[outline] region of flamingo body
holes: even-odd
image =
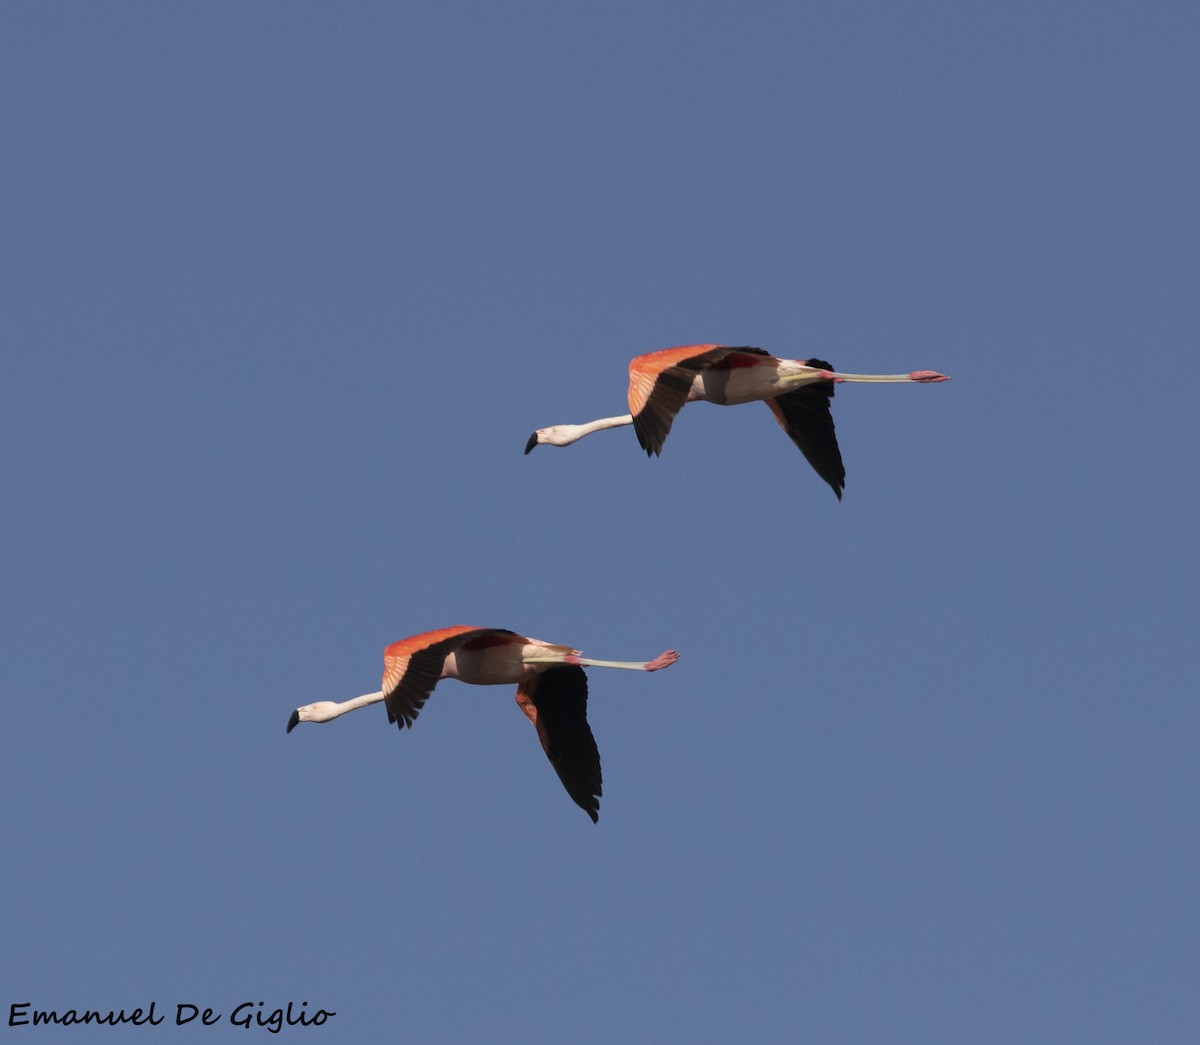
[[[687,402],[705,401],[721,405],[735,405],[759,400],[766,401],[780,425],[840,500],[846,477],[829,405],[837,382],[902,382],[935,383],[949,379],[933,370],[891,375],[853,375],[836,373],[824,359],[792,360],[775,357],[758,348],[704,344],[664,349],[636,357],[630,362],[628,400],[631,413],[578,425],[558,425],[534,431],[525,447],[526,455],[539,443],[564,446],[601,429],[632,425],[642,448],[651,456],[659,455],[677,414]]]
[[[545,642],[504,629],[452,626],[413,636],[386,647],[382,690],[341,703],[322,701],[296,708],[288,722],[287,732],[303,721],[324,722],[371,703],[384,702],[390,721],[402,728],[411,727],[439,680],[450,677],[472,685],[517,684],[517,705],[534,726],[544,750],[570,797],[596,822],[598,818],[601,776],[599,753],[586,718],[587,681],[583,666],[609,667],[653,671],[672,665],[679,655],[669,650],[648,662],[613,662],[586,658],[570,646]]]

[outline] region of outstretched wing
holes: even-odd
[[[635,430],[640,444],[649,456],[660,454],[675,417],[686,401],[694,379],[698,374],[735,354],[768,355],[763,349],[745,347],[725,347],[713,345],[696,345],[661,350],[634,358],[630,363],[629,404]]]
[[[454,626],[425,633],[402,640],[387,647],[384,654],[385,668],[382,685],[389,722],[396,722],[401,729],[412,725],[438,681],[447,655],[472,640],[490,634],[514,635],[509,630]]]
[[[596,743],[586,718],[587,702],[587,682],[584,670],[576,665],[549,668],[518,687],[516,701],[536,729],[544,751],[571,799],[589,815],[593,822],[598,822],[599,799],[602,789],[600,757]]]
[[[840,501],[845,481],[845,471],[837,440],[830,405],[834,392],[834,382],[821,381],[766,400],[777,421],[801,451],[820,477],[830,485]],[[809,366],[832,370],[830,364],[815,359],[807,361]]]

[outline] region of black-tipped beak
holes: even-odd
[[[525,447],[524,453],[528,455],[538,442],[536,430],[529,438]]]
[[[286,732],[290,733],[292,730],[300,721],[298,708],[292,712],[287,725]]]

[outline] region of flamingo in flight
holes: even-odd
[[[543,748],[571,799],[597,823],[601,788],[600,754],[586,717],[587,683],[584,666],[654,671],[671,666],[679,657],[674,650],[665,651],[649,662],[620,662],[588,659],[569,646],[545,642],[504,629],[452,626],[406,638],[385,648],[382,689],[344,702],[320,701],[296,708],[287,724],[288,733],[301,722],[326,722],[358,708],[384,701],[389,721],[410,728],[439,680],[452,677],[472,685],[517,684],[516,702],[535,728]]]
[[[526,455],[538,444],[566,446],[595,431],[632,424],[641,446],[650,455],[659,455],[677,413],[687,402],[702,401],[729,406],[763,399],[783,429],[840,501],[846,476],[829,407],[835,384],[846,381],[877,383],[900,382],[937,383],[950,378],[930,370],[891,375],[839,374],[823,359],[791,360],[774,357],[759,348],[704,344],[664,349],[635,357],[629,364],[628,414],[598,419],[581,425],[562,424],[536,430],[526,443]]]

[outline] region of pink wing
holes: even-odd
[[[388,646],[384,654],[385,667],[382,684],[385,704],[390,722],[396,722],[400,728],[412,725],[439,679],[447,655],[469,642],[488,636],[512,636],[521,641],[525,640],[509,630],[454,626],[432,631],[401,640]]]
[[[764,350],[747,347],[725,347],[713,345],[696,345],[665,349],[636,357],[631,361],[628,400],[635,430],[640,444],[648,455],[659,455],[675,417],[686,401],[696,375],[739,354],[750,356],[770,356]]]

